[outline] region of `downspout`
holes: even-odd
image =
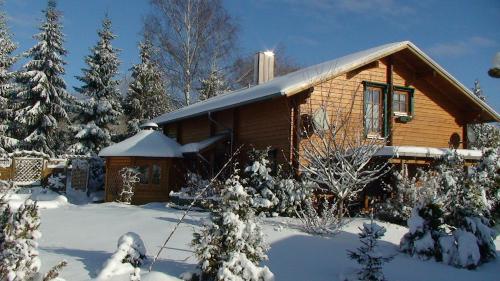
[[[387,75],[387,80],[388,88],[386,100],[387,100],[387,104],[384,105],[388,107],[384,110],[387,112],[386,121],[387,131],[389,135],[388,138],[388,144],[386,145],[392,145],[393,143],[393,137],[392,133],[393,123],[392,100],[393,92],[394,92],[393,77],[393,60],[391,56],[389,56],[388,59],[386,75]]]

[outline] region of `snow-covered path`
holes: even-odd
[[[94,278],[102,265],[116,249],[117,240],[122,234],[131,231],[140,235],[145,242],[149,255],[154,255],[166,236],[183,212],[169,208],[165,208],[163,204],[150,204],[143,206],[127,206],[111,203],[76,206],[70,205],[55,209],[41,210],[42,216],[40,251],[43,265],[42,273],[62,259],[68,260],[68,266],[63,271],[62,276],[71,281],[88,280]],[[264,232],[271,247],[266,264],[276,276],[276,280],[305,281],[342,280],[342,276],[351,274],[357,269],[357,265],[347,258],[346,250],[358,248],[359,242],[357,237],[358,227],[363,223],[361,219],[353,220],[339,235],[329,238],[307,235],[298,230],[294,220],[282,218],[265,219]],[[432,261],[423,261],[399,253],[393,261],[385,266],[387,280],[451,280],[455,281],[468,280],[500,280],[500,259],[482,266],[476,271],[458,269]],[[154,269],[175,276],[193,268],[196,261],[189,246],[193,230],[198,228],[201,219],[207,217],[206,213],[193,212],[172,239]],[[401,236],[407,231],[404,227],[383,223],[389,230],[381,243],[383,252],[389,254],[397,254],[397,245]],[[496,244],[500,250],[500,242],[498,238]]]

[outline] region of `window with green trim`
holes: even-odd
[[[382,87],[372,86],[366,86],[364,94],[364,119],[365,131],[368,136],[381,136],[382,132],[382,128],[384,120],[383,117],[383,94],[384,90]]]
[[[410,94],[408,91],[396,90],[393,93],[392,105],[393,111],[395,115],[410,115],[409,110],[409,106]]]

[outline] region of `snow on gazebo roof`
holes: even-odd
[[[120,142],[107,147],[100,151],[99,156],[104,157],[117,156],[153,157],[170,158],[182,158],[182,154],[181,145],[172,139],[166,136],[161,132],[149,129],[150,130],[141,130],[135,135]]]

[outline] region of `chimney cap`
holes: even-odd
[[[262,52],[263,53],[266,55],[270,56],[274,56],[275,55],[273,51],[271,50],[267,50]]]
[[[158,128],[159,127],[156,123],[152,122],[147,122],[140,125],[140,127],[141,129],[146,130],[154,130]]]

